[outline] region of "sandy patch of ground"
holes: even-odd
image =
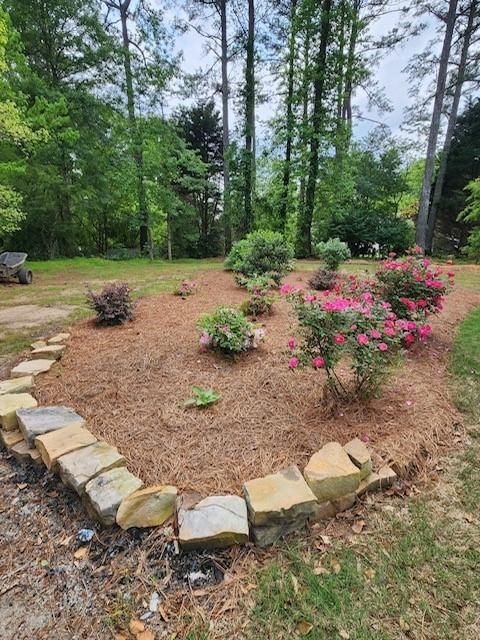
[[[32,304],[9,306],[8,308],[0,309],[0,329],[17,330],[17,329],[30,328],[45,324],[62,320],[68,317],[75,307],[70,305],[43,306]]]

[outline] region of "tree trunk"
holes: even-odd
[[[310,58],[309,54],[310,46],[310,29],[307,27],[305,34],[304,47],[304,60],[302,86],[302,120],[300,138],[300,149],[302,154],[306,148],[307,144],[308,109],[309,103],[309,70]],[[307,169],[305,160],[301,157],[300,168],[300,181],[297,218],[298,220],[303,219],[305,203],[306,177]]]
[[[457,11],[458,0],[450,0],[448,12],[446,19],[446,29],[440,59],[434,103],[427,148],[425,167],[420,198],[416,232],[416,242],[424,251],[427,244],[427,235],[428,217],[432,182],[441,117],[445,94],[449,58]]]
[[[221,60],[222,82],[222,121],[223,143],[223,211],[224,233],[224,251],[227,255],[231,248],[232,242],[231,217],[230,182],[229,130],[229,94],[228,71],[228,53],[226,0],[219,0],[219,7],[221,23]]]
[[[293,103],[294,81],[295,48],[296,30],[296,12],[297,0],[291,0],[289,51],[288,58],[287,91],[286,112],[286,142],[285,157],[283,169],[282,186],[282,191],[280,200],[279,217],[280,231],[285,232],[288,213],[291,167],[292,144],[293,140],[294,124]]]
[[[172,261],[172,242],[171,223],[171,219],[170,214],[167,213],[166,221],[167,225],[167,256],[169,261]]]
[[[355,52],[359,30],[359,23],[361,0],[355,0],[352,7],[351,28],[346,72],[345,77],[345,91],[342,114],[342,119],[347,125],[347,130],[351,138],[352,122],[352,102],[353,82],[355,58]]]
[[[311,228],[312,224],[318,174],[320,137],[323,118],[323,105],[326,68],[327,49],[330,33],[330,24],[332,0],[323,0],[321,12],[321,31],[319,47],[315,69],[314,86],[314,104],[312,120],[312,132],[310,142],[309,167],[305,196],[305,206],[302,218],[298,221],[297,238],[297,256],[302,257],[309,257],[312,253]]]
[[[131,63],[130,46],[127,23],[128,14],[128,10],[131,0],[126,0],[120,1],[118,6],[121,19],[123,46],[123,54],[126,86],[128,115],[133,149],[133,155],[136,167],[137,179],[137,184],[138,214],[140,226],[140,248],[143,253],[149,248],[149,218],[146,199],[144,180],[143,143],[140,129],[136,118],[135,109],[135,101]]]
[[[467,25],[463,36],[463,40],[456,81],[454,94],[450,111],[438,174],[436,178],[431,208],[428,217],[426,252],[431,253],[433,246],[433,240],[437,216],[447,169],[448,157],[455,128],[457,120],[459,106],[464,82],[472,32],[474,27],[474,21],[478,8],[478,0],[473,0],[470,5]]]
[[[244,216],[243,233],[247,233],[253,228],[254,212],[255,172],[255,71],[254,67],[255,41],[255,15],[254,0],[248,0],[248,32],[246,54],[246,78],[245,115],[246,119],[245,138],[245,191]]]

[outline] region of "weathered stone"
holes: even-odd
[[[88,482],[100,474],[114,468],[121,467],[126,465],[126,460],[118,451],[115,447],[111,446],[105,442],[101,441],[78,450],[61,456],[58,460],[58,468],[61,479],[65,484],[73,489],[80,495],[84,492],[85,486]]]
[[[29,462],[34,462],[35,464],[42,465],[42,460],[39,451],[35,448],[30,448],[24,440],[23,440],[10,448],[10,452],[15,458],[18,462],[22,463]]]
[[[353,507],[356,501],[357,497],[356,492],[351,493],[331,501],[331,503],[336,513],[339,513],[347,510]]]
[[[398,476],[389,466],[385,465],[378,472],[373,472],[361,482],[356,492],[357,496],[360,496],[367,492],[372,492],[389,487],[397,480]]]
[[[398,476],[393,469],[389,465],[385,465],[378,471],[378,475],[380,479],[380,487],[383,489],[387,488],[393,485],[398,478]]]
[[[36,360],[30,360],[24,361],[20,363],[10,371],[13,378],[23,377],[27,375],[31,375],[34,376],[49,371],[55,361],[51,359],[38,359]]]
[[[0,382],[0,395],[16,393],[21,393],[30,391],[33,386],[34,382],[34,377],[29,375]]]
[[[64,344],[70,339],[71,335],[70,333],[66,332],[62,333],[59,333],[52,337],[47,340],[48,345],[51,345]]]
[[[205,548],[203,549],[222,548],[248,542],[249,534],[247,507],[244,499],[234,495],[211,496],[201,500],[187,509],[180,503],[177,516],[179,531],[179,540],[181,545],[184,549]]]
[[[296,466],[290,466],[280,472],[246,482],[244,486],[244,491],[254,539],[260,545],[271,544],[283,535],[302,528],[309,519],[314,516],[317,506],[317,500]]]
[[[47,407],[40,407],[33,409],[19,409],[17,412],[18,423],[28,445],[33,447],[35,437],[60,429],[71,426],[84,426],[85,420],[73,410],[63,406],[49,406]]]
[[[34,350],[45,347],[47,346],[47,342],[44,340],[39,340],[41,339],[34,341],[30,346],[32,350]]]
[[[45,464],[49,470],[53,470],[56,466],[59,457],[97,442],[97,438],[87,429],[81,426],[74,425],[69,426],[37,436],[34,441],[36,447],[39,451]]]
[[[17,429],[18,425],[16,411],[19,409],[37,407],[38,403],[29,393],[15,393],[13,394],[3,394],[0,398],[0,425],[4,430],[9,431]]]
[[[20,442],[24,441],[23,434],[19,430],[9,431],[5,431],[0,429],[0,440],[3,445],[6,449],[9,449]]]
[[[48,359],[57,360],[61,358],[65,349],[65,345],[48,345],[36,349],[31,352],[31,357],[34,359]]]
[[[360,482],[360,471],[351,461],[344,449],[339,443],[332,442],[323,446],[321,450],[313,455],[305,468],[304,473],[306,480],[319,502],[330,501],[355,492]]]
[[[372,470],[372,462],[370,453],[364,442],[357,438],[355,438],[344,445],[344,449],[355,466],[360,469],[360,480],[362,480],[370,474]]]
[[[122,500],[116,516],[116,522],[124,530],[134,527],[140,528],[158,526],[174,515],[177,492],[177,487],[166,485],[157,485],[134,492]]]
[[[114,524],[115,522],[117,511],[122,500],[129,495],[142,488],[143,482],[131,473],[124,467],[115,468],[101,474],[88,482],[85,487],[85,496],[87,507],[94,517],[95,517],[103,524],[107,526]]]
[[[354,505],[357,497],[357,493],[351,493],[337,499],[319,504],[315,513],[314,520],[317,521],[329,520],[335,517],[337,513],[339,513],[349,509]]]

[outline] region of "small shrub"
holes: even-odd
[[[310,279],[308,282],[309,287],[315,290],[322,291],[327,290],[331,290],[335,285],[337,280],[337,276],[336,272],[326,269],[318,269]]]
[[[215,403],[220,399],[220,395],[212,389],[205,389],[201,387],[193,385],[192,388],[193,397],[186,400],[183,404],[184,407],[196,407],[203,408]]]
[[[292,270],[293,249],[280,233],[269,231],[257,231],[248,234],[246,238],[235,243],[225,262],[226,268],[241,274],[247,278],[251,278],[264,275],[269,276],[278,285],[285,274]]]
[[[265,335],[264,329],[255,329],[242,312],[236,309],[228,307],[218,307],[213,314],[207,314],[200,318],[198,323],[198,327],[201,331],[200,340],[200,344],[203,349],[211,349],[226,354],[231,355],[243,352],[257,347]]]
[[[273,313],[273,305],[275,301],[275,296],[273,295],[267,290],[260,288],[254,288],[251,292],[250,298],[242,303],[241,307],[241,311],[247,315],[255,317]]]
[[[331,238],[325,242],[318,243],[316,247],[318,255],[326,264],[327,268],[331,271],[337,271],[341,263],[350,258],[351,254],[347,244],[338,238]]]
[[[113,283],[106,286],[99,294],[93,292],[89,289],[87,292],[87,303],[96,313],[96,323],[102,325],[112,325],[121,324],[134,318],[134,305],[130,295],[130,289],[127,283]]]
[[[196,282],[184,280],[178,285],[174,291],[174,295],[180,296],[184,299],[189,296],[194,294],[196,292],[197,286]]]
[[[267,275],[263,275],[254,277],[247,277],[240,273],[236,273],[234,277],[235,281],[237,285],[250,291],[254,288],[259,288],[267,290],[278,285],[276,283],[272,278]]]

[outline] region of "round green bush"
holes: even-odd
[[[283,276],[292,269],[293,249],[280,233],[271,231],[256,231],[249,234],[243,239],[235,243],[225,262],[226,268],[241,274],[248,278],[264,275],[268,275],[278,284]]]
[[[351,254],[347,244],[338,238],[331,238],[327,241],[318,243],[316,248],[319,256],[326,264],[328,269],[332,271],[337,271],[341,263],[351,257]]]

